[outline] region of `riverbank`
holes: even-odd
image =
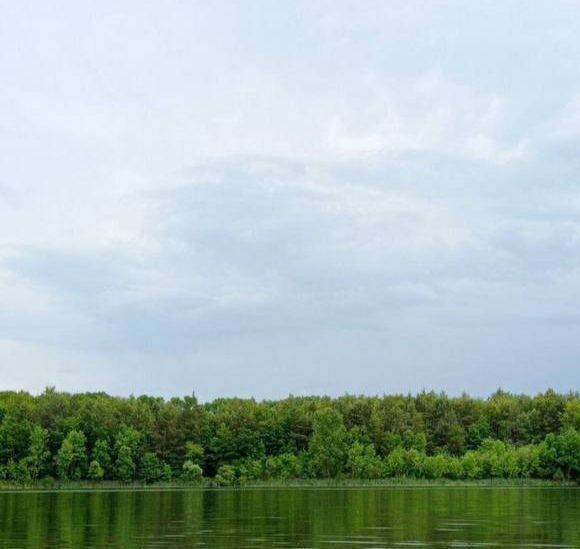
[[[33,491],[124,491],[224,489],[277,488],[319,488],[323,489],[338,488],[370,488],[407,487],[411,488],[442,487],[521,487],[540,488],[561,487],[580,488],[577,482],[536,479],[498,479],[498,478],[470,480],[395,478],[376,480],[354,479],[297,479],[238,482],[233,485],[225,486],[220,486],[212,479],[205,479],[201,482],[190,482],[178,481],[151,483],[137,482],[126,483],[115,481],[50,481],[42,480],[24,483],[16,483],[8,481],[0,481],[0,492]]]

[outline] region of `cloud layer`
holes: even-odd
[[[483,3],[346,2],[289,3],[101,2],[89,8],[73,2],[17,3],[1,8],[0,29],[0,388],[98,390],[122,393],[229,395],[275,397],[291,393],[318,393],[416,391],[423,387],[485,394],[499,386],[518,391],[579,389],[580,325],[580,68],[579,5],[569,1],[528,7],[526,2]]]

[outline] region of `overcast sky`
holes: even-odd
[[[233,395],[272,398],[293,394],[391,393],[431,389],[487,395],[499,386],[516,392],[580,389],[580,1],[305,1],[271,2],[146,1],[50,2],[24,0],[0,5],[0,389],[104,390],[117,394],[197,395],[203,399]]]

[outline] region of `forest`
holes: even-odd
[[[518,395],[499,390],[486,399],[467,396],[450,397],[443,393],[423,392],[415,395],[316,397],[290,397],[274,401],[257,401],[253,399],[221,398],[201,404],[194,396],[166,399],[149,396],[114,397],[103,393],[68,394],[48,387],[41,395],[10,391],[0,392],[0,481],[25,484],[83,480],[154,483],[159,482],[209,482],[220,487],[257,481],[328,478],[337,479],[384,479],[392,477],[443,479],[535,478],[580,481],[580,394],[574,393],[560,394],[552,390],[533,396]]]

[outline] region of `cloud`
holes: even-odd
[[[501,164],[521,158],[524,152],[524,143],[503,144],[499,142],[504,109],[501,98],[495,94],[484,95],[449,81],[439,71],[427,73],[416,79],[391,81],[373,77],[363,80],[365,92],[357,101],[335,115],[330,136],[330,148],[335,149],[339,155],[353,156],[401,154],[407,152],[427,152],[492,162]],[[357,84],[360,95],[360,80]]]
[[[180,3],[113,6],[105,1],[87,10],[65,0],[55,6],[9,6],[0,22],[0,303],[0,351],[6,379],[15,363],[23,365],[6,384],[36,389],[45,384],[126,392],[180,393],[186,385],[208,396],[239,393],[266,396],[295,392],[417,390],[422,386],[480,392],[502,385],[517,390],[576,386],[579,229],[577,129],[579,41],[571,23],[578,11],[569,2],[530,11],[521,2],[467,7],[458,1],[431,7],[419,2],[301,3],[286,6]]]

